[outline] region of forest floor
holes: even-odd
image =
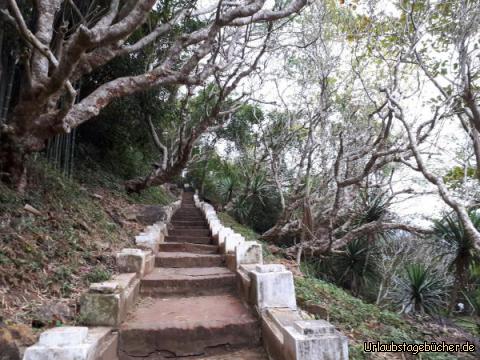
[[[139,196],[129,196],[123,190],[122,181],[110,174],[97,169],[79,167],[73,179],[67,179],[49,166],[42,159],[29,163],[28,191],[20,195],[0,183],[0,330],[6,326],[16,329],[20,328],[23,334],[17,335],[24,338],[26,342],[31,342],[36,329],[76,323],[78,311],[77,306],[79,295],[86,290],[90,283],[107,280],[114,272],[114,255],[118,249],[133,245],[133,236],[143,228],[132,216],[139,204],[163,205],[172,201],[173,197],[161,188],[152,189]]]
[[[421,359],[436,360],[459,359],[480,359],[480,329],[472,326],[474,319],[460,318],[450,318],[414,317],[401,315],[396,312],[368,303],[354,296],[337,286],[309,275],[308,267],[299,268],[296,262],[276,255],[279,249],[263,243],[265,262],[281,263],[294,273],[297,297],[297,301],[301,308],[316,318],[328,320],[339,330],[349,338],[349,351],[351,360],[377,359]],[[425,341],[440,343],[444,341],[451,344],[463,344],[467,342],[476,345],[477,352],[473,354],[465,353],[425,353],[416,356],[405,353],[378,353],[368,354],[363,351],[363,345],[366,341],[386,343],[405,343],[421,344]],[[220,214],[223,223],[250,240],[258,240],[258,235],[250,229],[239,224],[227,214]]]

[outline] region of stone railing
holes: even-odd
[[[111,280],[99,283],[93,283],[89,286],[89,290],[81,296],[79,321],[83,326],[75,326],[59,327],[47,330],[41,334],[38,342],[26,350],[22,360],[117,360],[118,337],[115,330],[123,321],[138,299],[140,283],[140,279],[154,269],[155,259],[159,246],[164,240],[168,233],[167,225],[170,221],[173,214],[180,206],[181,202],[179,200],[165,207],[163,220],[148,226],[135,239],[136,248],[125,248],[116,254],[116,263],[119,274],[113,276]]]
[[[348,339],[339,332],[327,321],[307,319],[297,308],[293,274],[282,265],[276,264],[263,264],[262,245],[255,241],[248,241],[241,235],[236,233],[230,228],[223,226],[214,209],[210,204],[201,201],[196,193],[194,197],[195,204],[205,214],[212,234],[222,252],[226,256],[227,266],[237,274],[240,293],[247,302],[256,309],[262,323],[262,335],[265,348],[270,358],[276,360],[348,360]]]

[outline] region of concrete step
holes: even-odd
[[[159,253],[156,257],[155,266],[159,267],[172,268],[181,268],[204,267],[218,267],[223,266],[225,262],[223,256],[218,254],[202,254],[186,252],[165,252]]]
[[[222,354],[202,356],[198,358],[193,356],[193,359],[198,360],[269,360],[268,356],[265,351],[262,347],[253,348],[238,350],[234,350],[226,354]]]
[[[176,220],[172,218],[172,219],[171,223],[174,224],[178,223],[184,225],[203,225],[208,224],[207,220],[204,220],[206,219],[202,217],[201,219],[197,220]]]
[[[189,298],[144,299],[130,315],[129,320],[124,323],[119,330],[119,360],[144,358],[153,360],[166,359],[178,357],[209,358],[209,356],[218,356],[211,359],[233,359],[228,352],[233,349],[250,348],[260,345],[260,329],[259,322],[249,309],[238,299],[231,295],[209,296]],[[225,354],[225,358],[217,357],[221,354]],[[250,358],[244,358],[236,357],[245,360]]]
[[[177,214],[202,214],[201,210],[197,208],[183,208],[183,207],[179,209],[174,213]]]
[[[172,221],[206,221],[204,217],[201,215],[178,215],[176,214],[172,216]]]
[[[207,224],[201,225],[193,225],[179,224],[177,223],[173,224],[172,222],[173,228],[170,229],[172,230],[191,229],[209,230],[209,226]]]
[[[175,228],[169,231],[169,236],[177,236],[175,237],[184,236],[192,236],[205,237],[209,237],[210,235],[210,231],[207,227],[207,229],[201,229],[197,228],[193,229],[185,228]]]
[[[142,279],[140,285],[140,294],[144,296],[158,297],[173,296],[196,296],[214,294],[222,294],[234,292],[236,287],[236,275],[225,267],[210,267],[208,268],[156,268]]]
[[[172,218],[171,224],[175,225],[177,223],[181,225],[207,225],[208,223],[206,219],[202,217],[201,219],[193,220],[176,220]]]
[[[214,245],[199,244],[183,243],[160,243],[159,246],[159,252],[188,252],[202,254],[218,254],[219,250],[218,246]]]
[[[183,243],[202,244],[212,244],[212,238],[207,236],[187,236],[183,235],[181,236],[167,236],[166,238],[166,242],[178,242]]]

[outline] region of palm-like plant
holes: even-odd
[[[424,265],[419,263],[414,263],[406,266],[406,270],[405,275],[398,279],[398,285],[394,293],[394,297],[401,308],[402,313],[422,313],[432,314],[437,313],[439,309],[445,305],[444,298],[445,289],[446,285],[444,280],[436,272],[431,270]]]
[[[247,221],[249,214],[251,210],[251,204],[247,199],[245,196],[238,196],[240,197],[236,197],[233,201],[232,212],[235,218],[238,219],[241,223],[245,224]]]
[[[237,187],[238,183],[237,179],[232,175],[224,175],[219,178],[216,183],[216,187],[219,195],[223,201],[224,204],[228,204],[232,199],[234,192]]]
[[[354,295],[357,296],[362,288],[370,281],[375,279],[378,274],[376,263],[377,255],[376,248],[366,239],[356,239],[347,244],[343,252],[335,255],[332,259],[333,262],[332,267],[340,284],[351,290]]]
[[[366,192],[361,194],[362,205],[358,216],[355,224],[360,225],[379,220],[383,218],[386,214],[388,210],[389,205],[388,200],[384,193],[370,192]]]
[[[452,288],[449,310],[453,310],[456,301],[459,293],[465,286],[467,280],[469,268],[474,265],[480,263],[480,256],[476,251],[473,240],[468,237],[465,231],[463,224],[455,216],[449,215],[439,221],[434,221],[434,233],[436,237],[444,242],[445,246],[445,251],[444,256],[450,256],[449,269],[454,272],[456,282]],[[469,216],[475,228],[480,229],[480,216],[474,211],[470,211]]]

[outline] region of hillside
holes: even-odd
[[[142,227],[135,217],[145,204],[161,205],[170,202],[174,197],[160,188],[151,189],[140,196],[126,195],[121,179],[98,168],[79,167],[73,179],[67,179],[42,160],[38,159],[29,163],[29,184],[27,193],[20,195],[0,183],[0,320],[8,324],[22,323],[37,329],[66,324],[75,324],[77,313],[77,301],[79,294],[88,288],[89,283],[108,279],[113,272],[114,254],[119,249],[133,244],[133,237]]]
[[[300,270],[295,262],[284,259],[273,254],[271,250],[276,248],[263,243],[266,261],[284,264],[294,273],[298,304],[305,311],[316,318],[330,321],[339,330],[349,338],[349,345],[350,359],[354,360],[375,359],[413,359],[418,357],[408,354],[368,354],[363,352],[363,345],[364,341],[378,342],[415,343],[432,342],[463,343],[467,341],[476,344],[477,349],[480,345],[479,329],[464,327],[456,324],[450,320],[440,318],[436,319],[426,316],[408,317],[368,303],[331,283],[318,279],[311,275],[307,264]],[[243,235],[248,239],[258,239],[258,234],[247,227],[241,225],[224,212],[221,216],[224,223]],[[462,359],[471,359],[478,358],[478,354],[423,353],[420,358],[433,360]]]
[[[76,323],[78,295],[87,288],[89,283],[108,279],[113,273],[113,256],[116,250],[132,244],[133,235],[140,230],[141,226],[134,216],[139,204],[164,204],[174,199],[161,188],[152,189],[141,196],[125,195],[121,180],[109,174],[83,166],[73,179],[67,179],[42,161],[30,164],[31,179],[27,193],[20,195],[0,185],[1,242],[0,247],[0,301],[2,321],[12,329],[21,329],[20,336],[26,346],[34,340],[36,331],[53,326]],[[351,359],[358,360],[362,359],[401,358],[392,356],[368,355],[363,352],[363,341],[373,341],[419,343],[425,341],[448,342],[453,343],[469,341],[478,343],[478,334],[471,333],[450,321],[425,317],[406,317],[365,302],[334,285],[309,275],[308,263],[299,270],[296,263],[275,255],[276,248],[263,243],[266,262],[281,262],[294,272],[297,290],[297,300],[302,308],[316,318],[322,318],[331,322],[349,338]],[[225,213],[220,213],[223,223],[249,239],[258,239],[258,233],[240,224]],[[423,354],[423,359],[473,359],[474,355],[432,354]],[[27,211],[25,205],[30,205],[34,210]]]

